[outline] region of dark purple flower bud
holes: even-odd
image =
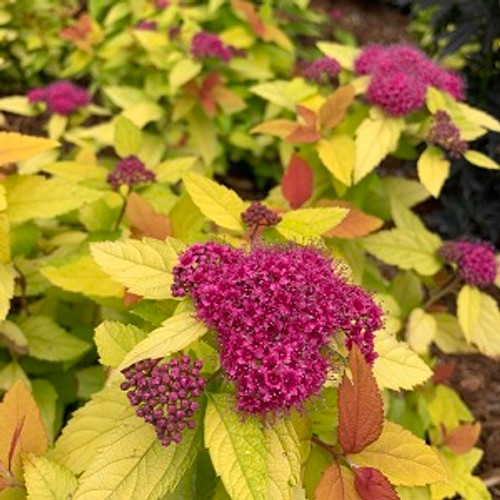
[[[434,115],[434,122],[427,135],[427,141],[440,147],[447,151],[452,158],[458,158],[466,152],[468,148],[468,143],[460,138],[460,131],[457,126],[453,123],[449,114],[442,110],[438,110]]]
[[[277,224],[281,221],[281,217],[269,209],[261,203],[256,201],[253,201],[247,210],[241,214],[242,219],[248,227],[255,226],[273,226]]]
[[[135,156],[130,156],[119,161],[112,172],[110,172],[107,178],[108,183],[115,189],[119,188],[120,185],[127,185],[131,188],[139,184],[143,184],[153,182],[156,180],[156,176],[154,172],[147,169],[143,163]]]

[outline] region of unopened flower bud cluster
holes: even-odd
[[[429,131],[427,138],[428,142],[432,143],[446,150],[452,158],[458,158],[466,152],[468,148],[468,142],[460,139],[460,131],[452,121],[450,115],[446,112],[442,110],[438,110],[434,115],[434,122]]]

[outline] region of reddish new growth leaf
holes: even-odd
[[[357,453],[376,440],[381,434],[383,422],[383,405],[372,370],[357,346],[353,345],[349,358],[349,366],[352,376],[352,383],[345,373],[339,389],[338,396],[339,417],[338,440],[345,454]]]
[[[434,369],[433,377],[432,379],[434,383],[438,384],[446,382],[452,378],[454,371],[456,365],[452,362],[442,362],[437,365]]]
[[[481,430],[481,426],[479,422],[466,424],[461,425],[452,431],[449,435],[445,437],[443,444],[448,446],[453,453],[458,454],[467,453],[470,449],[474,447],[480,435]]]
[[[132,293],[128,291],[126,291],[123,297],[123,302],[126,307],[129,307],[142,300],[142,297],[138,295]]]
[[[313,189],[313,171],[307,163],[294,153],[291,159],[287,169],[283,177],[281,186],[283,195],[288,201],[293,209],[300,207],[304,203],[311,197]]]
[[[356,489],[362,500],[398,500],[399,498],[393,487],[385,476],[378,470],[368,467],[354,468],[355,479],[354,481]]]
[[[355,488],[353,472],[335,462],[325,470],[316,488],[314,495],[314,500],[359,500],[360,498]]]
[[[72,25],[62,29],[60,33],[61,38],[69,40],[75,44],[79,48],[86,51],[90,50],[93,44],[92,33],[93,29],[92,25],[92,21],[90,17],[87,13],[83,13]]]
[[[125,216],[131,227],[132,236],[136,238],[141,238],[145,236],[163,240],[171,234],[171,226],[169,218],[164,215],[157,212],[149,202],[139,195],[135,193],[128,195]]]

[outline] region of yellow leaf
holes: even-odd
[[[380,387],[395,390],[403,389],[408,390],[427,381],[432,375],[432,371],[418,355],[410,349],[407,343],[397,341],[394,335],[381,331],[375,335],[375,351],[379,354],[374,363],[374,374]]]
[[[430,112],[434,114],[439,110],[447,110],[447,101],[445,97],[445,94],[434,87],[430,86],[427,90],[426,97],[426,104]]]
[[[93,257],[102,269],[107,274],[115,281],[122,284],[132,293],[151,299],[158,299],[172,298],[170,288],[173,282],[171,271],[178,261],[176,250],[168,242],[164,242],[150,238],[144,238],[140,240],[135,240],[99,242],[91,244],[91,252]]]
[[[430,276],[435,274],[442,266],[442,261],[435,255],[441,244],[439,237],[428,232],[397,228],[387,231],[383,231],[367,237],[362,240],[362,244],[365,249],[386,263],[394,265],[406,270],[412,269],[425,276]]]
[[[295,240],[299,242],[305,242],[310,239],[317,238],[340,223],[345,218],[349,211],[349,209],[337,207],[330,207],[326,208],[320,207],[314,208],[307,208],[290,211],[282,215],[282,221],[276,226],[276,230],[286,238],[290,240]]]
[[[95,262],[90,255],[85,255],[75,261],[70,262],[58,267],[52,266],[45,266],[40,269],[40,273],[54,285],[71,292],[80,293],[88,296],[103,297],[123,297],[123,286],[112,280]]]
[[[48,438],[39,409],[29,390],[22,381],[18,380],[5,395],[3,401],[0,405],[0,420],[1,424],[0,441],[0,464],[11,471],[17,479],[22,480],[22,465],[21,461],[22,455],[28,453],[43,454],[48,446]]]
[[[490,356],[500,356],[500,337],[499,333],[500,317],[500,312],[497,303],[493,298],[474,287],[466,285],[460,290],[457,301],[457,314],[460,325],[468,342],[474,345],[484,354]]]
[[[71,182],[79,182],[92,179],[105,180],[108,171],[103,167],[82,162],[74,161],[61,161],[53,163],[43,166],[43,171]]]
[[[213,221],[220,226],[229,230],[240,231],[244,229],[241,213],[245,211],[247,207],[247,203],[242,200],[234,191],[208,178],[198,174],[193,173],[189,173],[183,176],[184,184],[189,195],[194,203],[206,217]]]
[[[357,454],[349,455],[350,459],[358,466],[375,468],[381,472],[395,485],[412,486],[419,486],[438,482],[447,479],[447,472],[436,453],[430,446],[407,430],[392,422],[386,421],[383,428],[381,436],[373,443]]]
[[[500,165],[492,159],[484,154],[478,151],[473,150],[469,150],[464,153],[465,159],[472,164],[482,168],[497,170],[500,169]]]
[[[339,181],[348,186],[352,185],[352,177],[355,161],[355,142],[350,136],[344,134],[331,137],[330,139],[323,139],[318,143],[317,148],[320,159],[327,168]]]
[[[0,211],[2,211],[6,210],[7,206],[6,194],[4,186],[1,183],[0,185]]]
[[[428,352],[429,346],[435,336],[437,327],[435,319],[421,308],[416,308],[411,313],[408,319],[406,338],[408,343],[413,350],[419,354],[425,354]]]
[[[467,120],[476,124],[483,127],[496,132],[500,132],[500,123],[497,119],[481,110],[472,107],[464,103],[457,103],[458,107]]]
[[[290,81],[280,80],[258,84],[251,87],[249,90],[262,98],[291,111],[295,111],[296,105],[303,100],[316,94],[316,90],[315,86],[306,82],[301,78],[295,78]]]
[[[346,69],[353,70],[354,66],[354,62],[360,53],[360,49],[353,47],[336,43],[326,42],[320,42],[316,45],[320,51],[326,55],[335,59]]]
[[[478,351],[471,345],[467,343],[462,330],[456,317],[450,314],[444,313],[433,313],[432,315],[436,322],[437,329],[433,340],[442,352],[449,354],[466,353],[474,353]]]
[[[356,160],[354,172],[354,182],[358,182],[369,173],[378,166],[381,161],[390,153],[396,150],[400,135],[405,125],[404,119],[389,116],[382,113],[372,113],[372,116],[365,118],[357,130],[355,143],[356,145]]]
[[[181,58],[178,62],[174,64],[170,72],[169,79],[170,86],[172,91],[176,91],[180,87],[199,74],[202,68],[202,64],[190,58]]]
[[[10,222],[18,224],[31,219],[42,218],[51,218],[65,213],[71,210],[79,208],[86,203],[92,203],[101,197],[104,193],[57,178],[48,179],[36,176],[9,176],[6,182],[8,208],[7,212]]]
[[[432,423],[437,427],[444,426],[448,432],[458,427],[463,422],[470,422],[474,420],[474,417],[469,410],[456,391],[442,384],[437,384],[433,389],[432,393],[426,394],[427,404],[427,410]]]
[[[71,498],[73,493],[77,486],[78,482],[73,473],[65,467],[57,464],[42,456],[26,455],[23,461],[25,476],[26,487],[28,495],[27,500],[61,500]]]
[[[161,358],[170,355],[186,347],[201,337],[206,333],[207,329],[203,323],[197,319],[191,311],[187,311],[173,316],[164,321],[160,327],[149,333],[147,337],[136,345],[124,358],[119,367],[121,369],[128,367],[132,364],[147,358]]]
[[[10,308],[10,301],[13,296],[14,292],[14,281],[15,275],[13,267],[9,264],[4,264],[0,262],[0,321],[6,318],[7,315]]]
[[[199,159],[194,156],[188,156],[186,157],[181,157],[167,160],[163,162],[155,168],[156,177],[159,182],[177,183],[181,179],[183,175],[192,169]]]
[[[418,159],[417,166],[418,175],[421,182],[434,197],[438,197],[445,182],[449,175],[450,163],[445,157],[444,153],[439,148],[432,146],[428,146]]]
[[[338,125],[344,118],[349,107],[352,103],[355,97],[355,88],[351,85],[340,86],[332,95],[331,94],[320,108],[318,116],[320,128],[322,131],[329,130]]]
[[[253,33],[245,26],[239,25],[227,29],[220,33],[220,38],[225,44],[230,45],[239,49],[247,49],[253,46],[255,42],[255,37]]]
[[[30,136],[12,132],[0,132],[0,165],[25,160],[49,149],[53,149],[59,145],[58,141],[39,137]]]

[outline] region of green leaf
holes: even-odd
[[[187,429],[183,431],[183,440],[178,444],[172,444],[166,448],[160,443],[152,426],[133,414],[133,410],[122,391],[118,412],[113,415],[114,430],[109,433],[105,443],[101,442],[96,454],[91,459],[88,467],[80,478],[80,484],[74,496],[74,500],[105,500],[109,499],[148,500],[156,500],[162,498],[175,489],[180,480],[193,463],[201,446],[202,425],[198,425],[196,429]],[[198,411],[196,415],[199,419],[203,411]]]
[[[52,444],[56,433],[61,422],[62,416],[59,412],[58,403],[59,396],[53,385],[45,379],[36,379],[31,381],[32,389],[32,394],[40,411],[43,422],[45,426],[50,443]]]
[[[360,53],[360,49],[353,47],[336,43],[326,42],[319,42],[317,45],[318,49],[323,53],[328,56],[335,59],[340,63],[342,67],[350,70],[354,70],[354,62]]]
[[[49,361],[68,361],[73,360],[81,356],[90,349],[90,345],[78,338],[68,333],[50,318],[42,316],[30,316],[19,324],[28,342],[28,349],[29,355],[38,359]]]
[[[307,208],[294,210],[283,214],[281,222],[276,226],[276,230],[286,238],[292,240],[303,242],[309,239],[317,238],[324,233],[338,225],[348,214],[349,209],[337,207],[318,207],[316,208]]]
[[[350,186],[352,183],[352,175],[355,163],[355,142],[350,136],[344,134],[331,137],[330,139],[322,139],[317,146],[317,149],[320,159],[333,176],[345,185]]]
[[[110,86],[102,88],[104,93],[116,105],[123,109],[127,109],[133,107],[138,104],[144,102],[152,102],[151,100],[144,91],[134,87],[120,86]]]
[[[432,371],[418,355],[410,349],[407,343],[397,341],[394,335],[381,331],[376,333],[375,338],[375,351],[378,355],[374,363],[374,373],[378,383],[381,387],[394,390],[404,389],[408,390],[427,381],[432,375]]]
[[[24,457],[23,464],[24,464],[25,480],[28,496],[28,500],[60,500],[72,498],[72,494],[76,489],[78,482],[73,473],[65,467],[57,464],[42,456],[37,457],[31,454]]]
[[[418,175],[420,180],[432,196],[438,198],[445,181],[449,177],[450,163],[446,158],[442,150],[434,146],[428,146],[421,155],[418,160],[417,165]]]
[[[494,357],[500,355],[500,336],[498,333],[498,328],[500,324],[500,311],[496,302],[493,298],[474,287],[466,285],[460,290],[457,301],[457,314],[460,325],[468,342],[476,346],[483,354]]]
[[[148,358],[162,358],[183,349],[201,337],[206,333],[207,329],[203,323],[194,317],[194,315],[190,310],[182,313],[174,315],[163,322],[161,326],[149,333],[147,337],[136,345],[125,357],[119,366],[122,369],[138,361]]]
[[[173,92],[175,91],[183,85],[195,77],[199,74],[202,68],[202,64],[190,58],[181,58],[178,62],[174,64],[170,72],[169,79],[170,86]]]
[[[0,321],[0,342],[2,342],[11,350],[20,354],[27,354],[27,346],[28,342],[24,334],[20,328],[14,323],[10,321],[4,320],[6,321]]]
[[[301,457],[299,449],[299,441],[291,422],[286,419],[266,428],[254,418],[248,418],[244,423],[234,410],[235,404],[234,398],[227,394],[210,394],[205,419],[205,445],[208,449],[216,472],[220,475],[225,488],[231,498],[240,500],[261,499],[290,499],[294,486],[300,486],[301,464]]]
[[[131,121],[124,116],[118,116],[114,121],[114,147],[118,154],[123,158],[132,155],[137,155],[140,149],[142,140],[142,134],[140,129]]]
[[[425,276],[432,276],[442,267],[442,263],[436,255],[436,253],[441,244],[439,237],[426,231],[415,231],[404,229],[393,229],[386,231],[382,231],[376,234],[368,236],[362,240],[363,247],[369,252],[388,264],[395,265],[405,270],[412,269]]]
[[[392,281],[391,284],[391,295],[396,299],[401,311],[404,316],[408,315],[414,308],[420,306],[423,301],[423,291],[421,282],[415,274],[409,271],[398,273]]]
[[[478,151],[473,150],[469,150],[464,153],[465,159],[472,164],[482,168],[497,170],[500,169],[500,165],[491,158],[482,153]]]
[[[388,176],[381,179],[381,181],[389,197],[398,199],[404,206],[411,207],[429,198],[429,195],[426,189],[422,186],[420,182],[408,179]]]
[[[11,223],[21,223],[31,219],[42,218],[51,218],[80,207],[86,203],[92,203],[102,196],[101,192],[56,178],[47,179],[40,176],[9,176],[5,185],[7,189],[8,216]]]
[[[10,306],[10,300],[13,296],[14,292],[14,285],[15,273],[13,267],[9,264],[4,264],[0,262],[0,320],[6,319]]]
[[[100,242],[91,244],[91,252],[94,259],[111,278],[126,287],[131,292],[149,299],[160,299],[171,298],[170,288],[173,282],[171,271],[177,262],[177,254],[173,247],[168,242],[164,242],[150,238],[144,238],[140,240],[131,240],[112,242]]]
[[[125,325],[117,321],[103,321],[95,330],[95,335],[94,339],[96,344],[101,363],[113,368],[117,368],[129,352],[139,343],[147,337],[146,333],[132,325]]]
[[[436,322],[432,315],[431,315],[420,308],[416,308],[411,313],[408,319],[406,334],[406,338],[408,343],[413,350],[419,354],[426,354],[428,351],[430,343],[432,342],[435,336],[437,328]]]
[[[382,112],[374,113],[372,112],[370,117],[365,118],[356,131],[356,137],[355,141],[356,149],[356,159],[354,171],[354,182],[358,182],[378,166],[381,161],[390,153],[396,150],[401,133],[405,126],[405,121],[400,118],[396,118],[386,115]]]
[[[85,255],[80,258],[58,267],[54,266],[45,266],[40,269],[40,273],[54,285],[59,287],[67,291],[78,293],[93,297],[123,297],[123,287],[119,284],[111,279],[95,262],[90,255]]]
[[[196,173],[189,173],[183,176],[183,181],[187,191],[192,200],[195,204],[205,216],[220,226],[229,230],[240,231],[244,229],[241,213],[245,211],[247,207],[247,203],[242,200],[235,192],[224,186],[219,184],[208,178]]]
[[[192,110],[187,117],[190,133],[191,141],[207,167],[212,168],[212,164],[217,155],[218,148],[218,144],[216,132],[213,121],[200,109],[196,109]]]
[[[432,423],[437,427],[444,426],[446,430],[450,431],[456,428],[463,422],[472,422],[474,417],[459,396],[456,391],[441,384],[437,384],[433,389],[432,394],[427,397],[427,410]]]

